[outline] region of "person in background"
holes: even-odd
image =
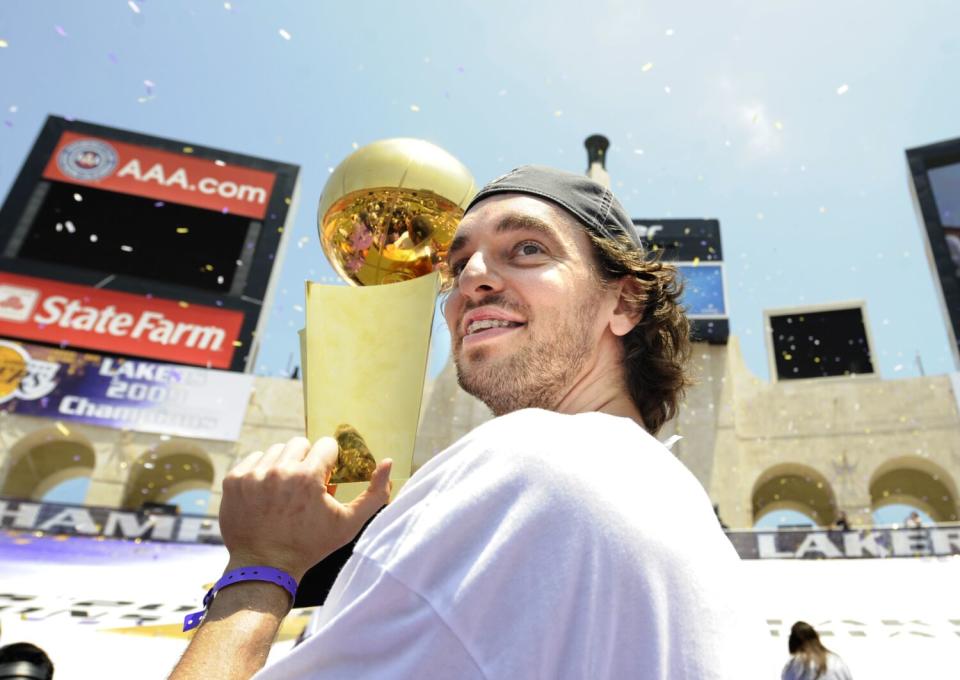
[[[843,531],[850,531],[850,525],[846,514],[844,511],[840,511],[837,516],[832,526],[833,529],[837,529]]]
[[[788,646],[791,657],[782,670],[781,680],[852,680],[852,675],[842,659],[823,645],[816,630],[809,624],[803,621],[798,621],[792,626]]]
[[[0,680],[49,680],[53,679],[54,666],[45,652],[35,645],[25,642],[8,644],[0,648]]]
[[[918,512],[913,510],[908,516],[905,521],[905,526],[908,528],[922,528],[923,522]]]

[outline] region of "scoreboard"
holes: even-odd
[[[638,219],[633,220],[648,251],[660,254],[663,260],[676,264],[684,280],[684,294],[682,300],[692,327],[692,340],[726,345],[729,335],[729,327],[723,269],[723,258],[719,221],[714,219]]]
[[[51,116],[46,122],[0,212],[0,337],[235,371],[251,370],[282,253],[286,223],[291,220],[299,167],[193,144]]]

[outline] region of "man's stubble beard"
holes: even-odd
[[[508,356],[490,361],[488,349],[481,347],[472,351],[470,360],[462,361],[457,347],[454,352],[458,383],[463,390],[482,401],[498,416],[525,408],[553,409],[561,400],[586,365],[592,344],[589,331],[600,299],[600,294],[586,298],[567,320],[546,338],[546,329],[540,328],[537,337],[533,336],[529,324],[518,332],[528,334],[521,347]]]

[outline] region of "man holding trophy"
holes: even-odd
[[[489,183],[470,200],[444,258],[448,270],[443,301],[460,386],[487,404],[496,418],[478,427],[422,466],[365,529],[311,626],[313,634],[281,660],[260,671],[256,678],[749,678],[757,635],[767,635],[743,610],[736,553],[719,528],[707,495],[691,473],[653,436],[676,412],[688,379],[689,326],[679,302],[677,269],[648,256],[627,213],[608,189],[587,178],[543,167],[523,166]],[[351,502],[340,502],[325,487],[339,459],[335,440],[298,438],[246,457],[225,480],[220,527],[231,559],[225,576],[207,598],[205,619],[172,678],[248,678],[260,669],[304,572],[349,541],[390,498],[390,460],[378,460],[369,485]]]

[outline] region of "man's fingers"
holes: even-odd
[[[389,501],[391,488],[390,473],[392,466],[392,459],[384,459],[377,466],[372,476],[370,483],[364,492],[348,505],[352,522],[355,526],[355,532],[358,532],[364,523]]]
[[[278,460],[283,450],[285,445],[281,443],[270,446],[257,462],[256,467],[262,470],[272,467]]]
[[[231,475],[236,476],[240,476],[248,472],[255,467],[263,455],[263,451],[255,451],[242,458],[238,464],[234,466],[230,472]]]
[[[327,480],[337,464],[339,451],[337,441],[331,437],[322,437],[315,442],[304,459],[305,463],[316,470],[323,478],[325,482]]]
[[[282,449],[277,462],[282,463],[299,463],[303,461],[310,448],[310,441],[304,437],[294,437],[285,444]]]

